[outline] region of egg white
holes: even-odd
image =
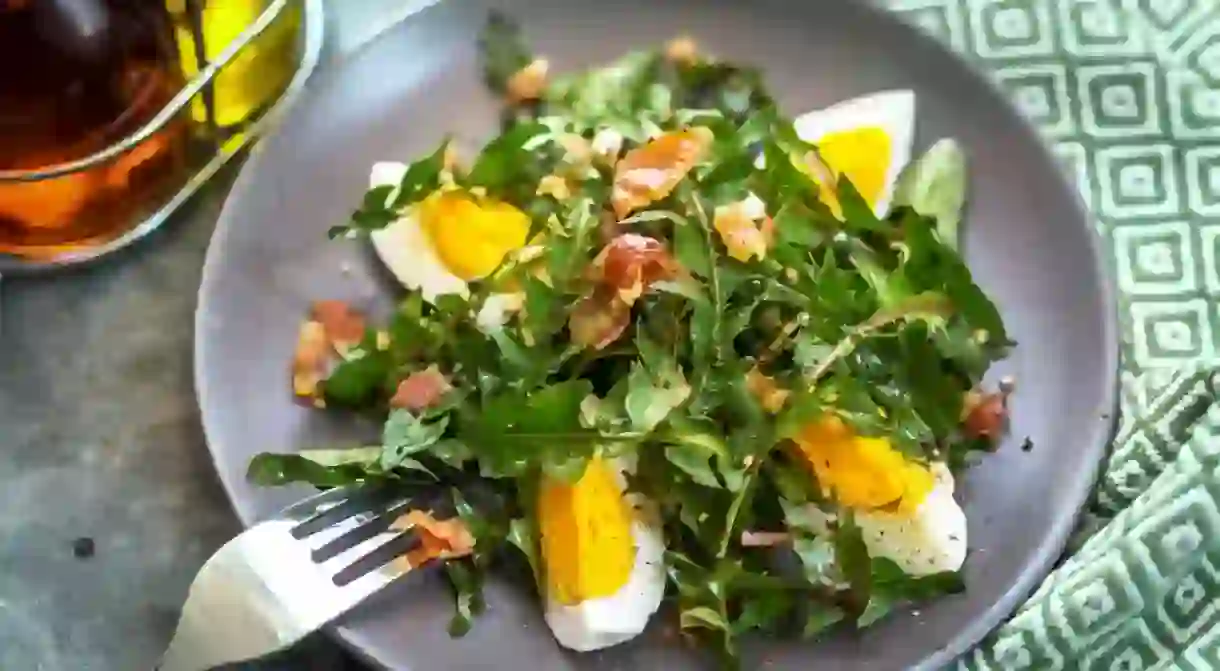
[[[874,205],[874,211],[880,218],[888,213],[897,178],[910,159],[913,145],[915,124],[915,94],[909,90],[893,90],[879,92],[846,100],[820,110],[811,111],[794,119],[794,130],[802,140],[815,144],[827,135],[868,127],[881,128],[890,137],[891,154],[884,181],[884,185]]]
[[[937,482],[913,514],[901,515],[877,511],[856,513],[855,520],[862,533],[864,542],[871,556],[888,558],[893,561],[908,575],[918,576],[961,569],[967,554],[967,521],[963,510],[954,498],[954,480],[948,469],[941,464],[935,464],[932,469]]]
[[[918,576],[961,569],[967,553],[967,521],[963,510],[954,498],[954,478],[945,465],[938,463],[931,466],[935,481],[934,487],[913,513],[897,514],[878,511],[856,511],[854,517],[870,557],[881,557],[894,561],[907,575]],[[784,507],[788,524],[817,533],[829,533],[836,516],[825,511],[813,503],[804,506]]]
[[[653,521],[653,504],[638,493],[624,493],[625,499],[631,507],[633,515],[631,534],[635,549],[634,564],[626,582],[612,595],[583,601],[577,604],[563,604],[551,599],[546,599],[544,618],[560,645],[576,651],[591,651],[623,643],[641,634],[653,614],[658,611],[665,592],[666,574],[664,562],[665,542],[662,530]],[[621,491],[625,491],[627,483],[624,473],[635,472],[635,455],[619,457],[613,463],[617,470],[616,477]]]
[[[466,281],[452,273],[436,253],[431,241],[417,219],[408,212],[384,228],[371,232],[370,239],[376,254],[401,284],[407,288],[420,291],[424,299],[433,302],[440,295],[457,294],[464,297],[470,295]],[[378,162],[373,165],[370,176],[370,188],[387,185],[398,186],[408,166],[399,162]],[[387,200],[392,200],[397,193],[391,192]]]
[[[651,617],[658,610],[664,594],[666,577],[663,557],[666,546],[661,531],[642,520],[634,520],[631,531],[636,550],[634,564],[626,583],[612,595],[583,601],[577,604],[565,604],[548,599],[545,608],[544,618],[560,645],[576,651],[591,651],[623,643],[642,633]]]

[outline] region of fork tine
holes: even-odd
[[[336,586],[343,587],[369,573],[378,569],[419,546],[421,542],[419,534],[408,531],[390,535],[388,540],[383,542],[334,574],[332,580]],[[375,537],[356,547],[360,547],[379,537]]]
[[[333,506],[351,496],[356,487],[338,487],[323,491],[289,506],[281,511],[276,517],[298,521],[307,519],[326,509]]]
[[[349,492],[346,499],[332,506],[320,510],[314,515],[302,521],[292,529],[291,534],[294,538],[301,540],[326,529],[341,521],[363,513],[374,513],[379,512],[400,497],[395,497],[389,487],[379,487],[375,489],[359,489]]]
[[[334,533],[318,534],[310,540],[316,540],[324,536],[324,541],[311,550],[311,556],[314,562],[323,563],[348,550],[386,531],[395,520],[413,507],[413,502],[408,499],[396,503],[377,516],[358,515],[335,526]]]

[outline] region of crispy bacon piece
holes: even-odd
[[[692,65],[697,63],[699,58],[698,47],[694,40],[687,36],[683,36],[670,40],[665,46],[664,52],[666,58],[672,62],[681,65]]]
[[[510,103],[515,104],[540,99],[545,91],[547,83],[547,76],[549,68],[549,62],[545,59],[536,59],[510,77],[506,84],[506,94]]]
[[[631,323],[631,306],[619,299],[616,293],[602,289],[578,301],[569,317],[569,330],[573,342],[579,345],[601,350],[619,338]]]
[[[323,300],[312,303],[309,318],[300,325],[292,363],[292,384],[294,396],[298,402],[322,408],[324,404],[320,394],[320,383],[328,376],[336,355],[343,356],[362,341],[365,335],[366,323],[363,315],[343,300]]]
[[[311,319],[321,324],[327,339],[339,355],[344,355],[353,347],[359,344],[365,335],[366,323],[363,315],[343,300],[323,300],[314,302],[311,309]]]
[[[433,560],[453,558],[469,555],[473,550],[476,541],[469,530],[457,517],[438,521],[430,512],[419,510],[412,510],[393,522],[390,528],[406,531],[410,531],[419,537],[420,545],[403,558],[412,569]]]
[[[759,402],[767,412],[774,414],[780,412],[792,392],[779,386],[772,377],[768,376],[755,367],[748,372],[746,378],[746,388]]]
[[[678,265],[663,244],[652,237],[631,233],[616,236],[602,251],[594,262],[594,269],[600,269],[601,282],[617,291],[621,300],[630,306],[654,282],[665,279],[672,279],[678,271]]]
[[[713,133],[706,127],[693,127],[684,130],[668,132],[627,152],[616,165],[611,198],[611,203],[617,217],[624,218],[631,212],[668,196],[697,163],[704,157],[714,138]]]
[[[985,438],[994,442],[1007,430],[1009,412],[1007,404],[1008,392],[1003,391],[988,393],[968,392],[963,407],[963,431],[969,438]]]
[[[294,397],[298,402],[308,405],[316,405],[320,403],[319,385],[327,374],[333,353],[322,323],[308,319],[299,326],[297,342],[292,362],[292,386]]]
[[[422,371],[414,372],[399,383],[395,392],[389,402],[390,408],[405,409],[415,413],[433,406],[452,388],[448,379],[433,365]]]
[[[681,271],[680,266],[661,242],[652,237],[631,233],[614,236],[592,263],[588,277],[597,284],[594,292],[577,302],[569,317],[569,328],[574,343],[601,350],[621,336],[631,321],[631,308],[639,297],[655,282],[676,277]]]

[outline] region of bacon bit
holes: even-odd
[[[540,99],[546,88],[549,63],[546,59],[539,58],[533,61],[511,76],[506,85],[506,91],[509,103],[514,104]]]
[[[572,176],[578,178],[583,177],[583,172],[592,166],[595,155],[592,143],[582,136],[574,133],[567,133],[558,137],[557,142],[564,149],[563,164],[575,169]]]
[[[743,547],[772,547],[785,544],[792,540],[792,534],[785,532],[751,531],[747,530],[742,532],[740,542]]]
[[[547,175],[540,180],[536,190],[537,196],[550,196],[559,201],[567,200],[571,195],[571,191],[567,182],[563,177],[556,175]]]
[[[294,397],[305,404],[314,405],[320,400],[319,385],[326,375],[332,353],[323,325],[319,321],[308,320],[301,324],[298,331],[298,338],[292,362],[292,384]]]
[[[346,355],[349,350],[360,343],[364,336],[366,326],[364,316],[344,301],[336,300],[323,300],[312,303],[311,319],[321,324],[324,329],[326,338],[340,356]]]
[[[756,367],[747,372],[746,385],[748,392],[755,397],[767,412],[774,414],[780,411],[783,407],[792,392],[777,385],[772,377],[765,375]]]
[[[631,306],[618,299],[617,294],[602,290],[599,290],[579,300],[570,314],[568,326],[573,342],[581,346],[601,350],[619,338],[631,323]]]
[[[1008,394],[1003,391],[984,394],[974,391],[967,392],[963,405],[963,431],[969,438],[985,438],[992,441],[996,441],[1007,428],[1008,412],[1007,402]]]
[[[653,283],[665,279],[672,279],[678,272],[677,264],[663,244],[655,238],[632,233],[616,236],[602,251],[594,261],[593,268],[600,271],[600,281],[617,291],[619,299],[629,306]]]
[[[665,133],[646,143],[627,152],[616,165],[611,201],[616,216],[623,219],[632,211],[668,196],[706,152],[714,139],[712,131],[705,127],[695,127],[687,129]]]
[[[438,520],[429,512],[418,510],[412,510],[393,522],[391,528],[396,530],[409,531],[417,535],[420,541],[420,546],[406,554],[405,560],[410,568],[414,568],[436,559],[448,559],[469,555],[473,550],[475,543],[473,535],[458,518]]]
[[[670,41],[666,44],[664,52],[666,59],[677,64],[684,65],[692,65],[698,62],[698,51],[697,46],[693,39],[687,36],[681,36]]]
[[[726,205],[719,206],[714,210],[713,225],[732,258],[745,262],[755,257],[759,259],[765,258],[773,233],[773,221],[763,213],[760,219],[753,219],[749,202],[744,200]]]
[[[394,395],[389,402],[390,408],[403,409],[416,412],[433,406],[447,393],[453,388],[447,379],[434,364],[423,371],[414,372],[405,379],[400,381]]]

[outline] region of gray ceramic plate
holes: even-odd
[[[931,41],[874,8],[851,0],[787,1],[521,0],[499,3],[522,22],[537,48],[563,69],[591,65],[686,32],[720,56],[761,65],[785,109],[794,114],[882,88],[901,87],[917,91],[919,145],[949,134],[962,140],[973,165],[967,256],[979,280],[995,297],[1020,347],[998,372],[1018,376],[1013,438],[970,476],[964,486],[973,552],[967,564],[968,593],[888,620],[862,634],[838,633],[816,644],[761,642],[747,644],[748,669],[764,656],[777,668],[880,669],[939,666],[965,650],[1008,615],[1045,575],[1060,552],[1097,471],[1111,427],[1117,356],[1110,290],[1088,219],[1054,161],[1032,132],[983,79]],[[479,83],[474,39],[485,17],[485,3],[467,0],[428,9],[383,35],[340,67],[319,74],[292,115],[247,165],[227,205],[207,259],[197,319],[197,382],[204,426],[218,470],[240,517],[250,523],[305,492],[256,490],[242,479],[252,454],[332,444],[375,429],[296,408],[289,399],[287,367],[298,321],[314,298],[333,297],[384,310],[396,293],[365,248],[355,243],[327,242],[325,230],[344,218],[363,193],[371,162],[415,157],[449,131],[474,144],[495,129],[496,107]],[[336,633],[367,657],[391,669],[680,669],[695,666],[695,659],[655,632],[604,654],[580,656],[563,652],[553,643],[528,588],[502,580],[489,586],[490,610],[465,639],[449,640],[450,596],[437,578],[423,574],[380,597],[345,620]],[[1030,453],[1016,448],[1027,434],[1036,446]]]

